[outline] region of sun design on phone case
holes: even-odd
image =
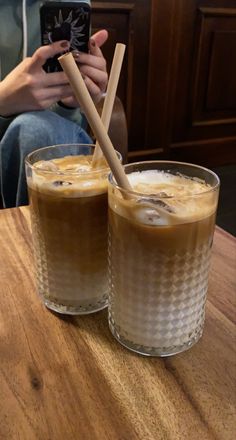
[[[81,7],[79,14],[73,21],[73,15],[71,10],[67,17],[63,20],[63,15],[61,10],[59,10],[58,17],[54,15],[54,20],[55,26],[52,31],[47,32],[47,36],[50,43],[60,40],[67,40],[70,42],[70,46],[72,50],[79,49],[77,48],[81,46],[85,43],[80,39],[86,36],[84,32],[83,32],[86,26],[85,24],[79,25],[79,21],[85,18],[88,13]]]

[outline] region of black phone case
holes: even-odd
[[[65,40],[70,41],[70,51],[75,50],[84,52],[88,52],[88,42],[90,34],[90,18],[91,8],[87,3],[77,1],[79,2],[46,2],[41,5],[40,10],[41,35],[42,45],[47,45],[56,41]],[[44,69],[47,73],[61,71],[62,69],[57,59],[60,54],[46,61]]]

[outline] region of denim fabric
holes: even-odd
[[[3,206],[7,208],[17,206],[24,205],[28,203],[27,189],[26,182],[24,160],[27,154],[38,148],[51,145],[69,143],[83,143],[87,144],[92,142],[88,135],[78,124],[66,119],[51,111],[46,110],[44,111],[30,112],[19,115],[9,125],[0,143],[0,166],[1,190],[3,202]]]

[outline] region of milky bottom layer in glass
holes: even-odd
[[[145,354],[162,355],[174,354],[189,347],[201,337],[204,320],[204,308],[206,297],[211,244],[214,221],[213,217],[191,224],[179,225],[171,228],[167,227],[153,231],[151,227],[141,228],[137,225],[131,225],[129,221],[111,212],[109,239],[110,281],[109,308],[109,324],[114,336],[131,349]],[[168,235],[170,246],[159,246],[163,235]]]
[[[47,306],[60,313],[79,314],[91,313],[106,307],[107,301],[107,194],[77,199],[66,199],[52,198],[30,190],[31,201],[32,225],[36,260],[38,289],[40,295]]]

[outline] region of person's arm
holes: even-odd
[[[14,116],[23,112],[48,109],[53,106],[53,110],[65,117],[78,122],[80,115],[79,104],[73,96],[68,80],[63,72],[47,73],[43,70],[43,66],[47,59],[68,49],[70,44],[66,41],[52,43],[51,45],[40,47],[32,56],[25,59],[0,82],[0,125],[7,126]],[[90,42],[90,54],[77,53],[77,60],[81,71],[84,76],[86,84],[94,101],[98,101],[106,87],[107,81],[106,62],[102,54],[100,47],[107,39],[107,32],[104,30],[95,34]]]
[[[68,41],[61,41],[50,45],[41,47],[30,57],[26,58],[0,82],[0,116],[7,117],[29,111],[46,109],[56,102],[71,96],[71,89],[64,72],[46,73],[43,69],[43,65],[47,59],[68,49]]]

